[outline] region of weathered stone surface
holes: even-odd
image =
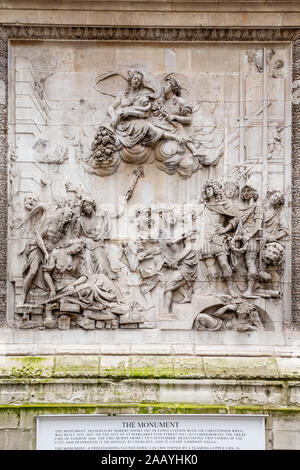
[[[132,356],[130,360],[131,364],[130,375],[133,377],[164,377],[173,376],[174,370],[173,361],[171,357],[156,356],[152,356]]]
[[[101,356],[100,365],[100,375],[107,377],[112,376],[110,377],[121,376],[119,377],[126,376],[130,376],[130,358],[127,356]]]
[[[97,377],[99,374],[99,356],[73,356],[56,356],[55,359],[54,376],[59,377],[78,377],[82,376],[89,377]]]
[[[190,377],[204,377],[205,375],[204,367],[203,362],[203,357],[198,357],[181,356],[174,359],[174,376],[179,378]]]
[[[0,377],[11,377],[18,378],[33,377],[39,378],[48,377],[53,375],[55,358],[50,356],[46,357],[31,356],[33,357],[24,356],[26,357],[20,357],[0,356]]]
[[[206,377],[216,378],[220,377],[237,378],[244,378],[248,377],[255,378],[277,378],[279,375],[275,358],[247,358],[243,357],[229,358],[223,358],[219,357],[215,358],[203,358]]]

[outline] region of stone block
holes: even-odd
[[[283,357],[277,357],[276,360],[280,378],[287,378],[291,380],[296,380],[300,379],[300,358],[295,358],[291,357],[287,358]]]
[[[104,329],[105,327],[105,322],[103,321],[96,321],[96,325],[95,323],[96,329]]]
[[[14,409],[5,409],[1,408],[0,411],[0,429],[18,428],[19,427],[20,417],[20,413],[18,408]]]
[[[55,356],[55,363],[54,376],[59,377],[99,377],[99,356],[95,355],[91,356],[64,355],[62,356]]]
[[[79,313],[80,313],[80,305],[73,303],[64,301],[60,301],[60,311],[62,312]]]
[[[138,324],[138,328],[141,329],[153,329],[157,327],[157,323],[155,322],[149,321],[145,321],[143,322]]]
[[[159,395],[158,400],[162,403],[196,403],[209,405],[214,404],[219,404],[221,401],[216,398],[214,385],[204,380],[194,380],[190,379],[186,380],[172,379],[164,379],[159,381]]]
[[[82,328],[86,330],[94,330],[95,328],[95,320],[89,319],[90,318],[81,317],[77,319],[77,324]]]
[[[120,328],[123,329],[136,329],[138,328],[138,324],[136,323],[127,323],[129,324],[124,324],[120,325]]]
[[[95,311],[87,309],[86,308],[83,312],[84,317],[92,319],[98,321],[106,321],[113,320],[117,319],[117,316],[113,314],[107,313],[103,313],[99,311]]]
[[[33,450],[33,431],[12,429],[7,429],[5,432],[5,450]]]
[[[173,357],[155,356],[131,356],[130,361],[131,365],[130,372],[131,377],[158,377],[162,378],[167,377],[174,377]]]
[[[103,356],[102,354],[100,362],[100,376],[123,376],[130,377],[130,363],[129,356]]]
[[[267,357],[268,358],[258,357],[203,357],[205,373],[208,378],[233,378],[237,379],[256,378],[265,378],[267,379],[279,377],[277,366],[275,358]]]
[[[60,315],[58,319],[58,328],[61,330],[68,330],[70,329],[71,321],[69,316],[67,315]]]
[[[43,314],[44,310],[44,307],[42,306],[31,304],[23,304],[25,305],[21,305],[17,306],[15,312],[18,314],[24,314],[39,315]]]
[[[127,324],[134,324],[142,322],[144,322],[144,316],[139,313],[130,313],[119,316],[121,317],[119,321],[120,325]]]
[[[6,430],[4,430],[0,429],[0,450],[7,450],[6,447]]]
[[[54,369],[54,357],[24,356],[17,357],[15,356],[0,356],[0,377],[23,378],[29,377],[38,378],[46,377],[51,377]]]
[[[286,431],[288,430],[276,430],[278,431],[273,431],[273,450],[300,450],[300,432],[298,431],[292,430]]]
[[[203,364],[203,357],[198,357],[180,356],[174,358],[174,377],[178,377],[182,378],[187,377],[199,378],[205,376],[205,372]]]

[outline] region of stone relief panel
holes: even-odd
[[[176,44],[174,48],[162,44],[94,43],[57,42],[47,43],[14,41],[12,45],[10,65],[10,99],[9,276],[10,281],[8,315],[9,325],[18,328],[101,330],[120,329],[191,330],[212,343],[215,335],[235,334],[242,339],[245,334],[259,335],[276,330],[280,336],[290,319],[290,164],[291,87],[289,49],[287,45],[233,44]]]

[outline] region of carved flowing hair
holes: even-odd
[[[81,215],[85,215],[84,204],[87,203],[91,205],[94,211],[96,211],[96,201],[90,198],[85,198],[87,199],[83,199],[80,204],[80,213]]]
[[[214,190],[213,191],[215,198],[217,201],[222,199],[223,195],[222,186],[220,182],[216,180],[208,180],[205,184],[203,188],[202,195],[204,201],[207,202],[209,200],[206,193],[207,188],[210,187]]]
[[[246,186],[245,184],[241,190],[241,196],[240,196],[242,201],[244,201],[243,193],[244,189],[248,188],[251,189],[252,193],[253,200],[256,201],[257,201],[258,197],[259,197],[258,193],[255,188],[254,188],[251,186],[246,184]]]
[[[285,201],[283,193],[279,190],[273,189],[270,190],[268,190],[267,195],[267,199],[268,199],[274,194],[278,194],[279,196],[278,204],[283,206]]]
[[[140,78],[141,81],[139,86],[138,89],[140,89],[144,87],[144,77],[143,73],[137,70],[133,70],[135,71],[128,71],[128,79],[127,77],[128,85],[129,85],[126,90],[124,95],[128,95],[130,93],[131,87],[132,78],[136,75]]]
[[[175,78],[171,77],[167,77],[165,80],[165,82],[169,82],[171,86],[173,92],[176,96],[180,96],[181,94],[182,87],[179,85]]]

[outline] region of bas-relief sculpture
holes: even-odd
[[[289,262],[289,227],[285,188],[289,181],[277,188],[279,179],[272,176],[277,170],[279,175],[290,156],[286,139],[288,123],[283,109],[274,118],[269,111],[273,106],[272,100],[249,117],[229,114],[235,103],[226,100],[222,87],[208,69],[205,71],[207,101],[192,88],[190,94],[183,79],[183,72],[156,73],[137,66],[128,66],[127,74],[120,70],[98,74],[94,85],[95,92],[105,97],[106,106],[100,109],[102,120],[85,126],[83,115],[79,126],[72,126],[72,116],[58,125],[65,131],[57,133],[56,140],[47,127],[27,147],[25,166],[19,148],[11,162],[10,256],[15,260],[10,277],[14,287],[14,325],[21,328],[73,329],[161,328],[164,322],[173,322],[176,329],[177,315],[192,317],[192,327],[200,332],[234,331],[238,333],[273,330],[272,310],[276,309],[277,321],[283,307],[285,277]],[[285,63],[274,49],[242,50],[246,72],[238,72],[245,82],[249,76],[261,84],[261,74],[270,82],[287,79],[283,77]],[[43,73],[36,75],[31,86],[34,99],[44,105],[47,102],[47,78],[56,76],[59,61],[49,51],[52,60]],[[257,155],[257,144],[248,139],[247,132],[255,126],[268,132],[262,137],[261,154]],[[24,188],[26,165],[36,165],[33,178],[38,194]],[[159,197],[148,198],[149,184],[154,185],[159,181]],[[223,111],[216,114],[222,101],[227,121],[220,122]],[[97,115],[97,105],[85,105]],[[36,76],[42,76],[38,90]],[[119,197],[119,205],[109,203]],[[176,185],[184,190],[178,195]],[[163,200],[164,184],[167,197]]]

